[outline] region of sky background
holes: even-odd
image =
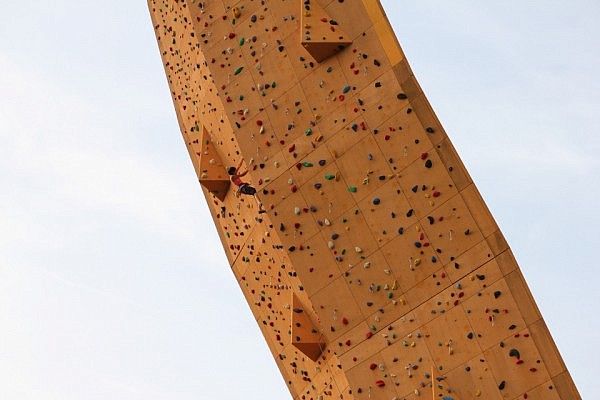
[[[229,268],[180,134],[145,1],[126,0],[80,1],[0,0],[0,263],[0,399],[23,400],[286,399],[290,396]],[[599,398],[600,329],[597,249],[599,249],[600,147],[600,3],[596,0],[412,1],[388,0],[382,1],[420,83],[510,243],[583,398]]]

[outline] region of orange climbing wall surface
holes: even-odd
[[[575,387],[508,246],[414,76],[377,0],[149,0],[149,6],[180,127],[235,278],[238,282],[294,399],[520,399],[580,399]],[[236,197],[233,188],[227,189],[225,168],[241,164],[250,171],[243,179],[254,186],[266,212],[261,214],[251,196]],[[306,31],[314,32],[309,40],[339,41],[348,47],[307,45]]]

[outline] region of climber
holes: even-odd
[[[245,176],[249,172],[248,169],[241,173],[241,168],[243,161],[242,159],[237,167],[229,167],[227,171],[230,176],[230,181],[238,188],[235,194],[238,199],[242,194],[246,195],[253,196],[257,204],[258,209],[260,214],[267,212],[263,209],[262,204],[258,198],[256,189],[249,184],[245,182],[243,182],[241,178]]]

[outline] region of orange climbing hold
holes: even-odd
[[[201,184],[211,193],[220,200],[224,200],[230,185],[230,180],[225,167],[215,147],[212,143],[211,137],[207,130],[203,127],[200,134],[201,136],[199,141],[200,145],[199,178]]]
[[[315,361],[320,357],[325,347],[323,337],[312,321],[296,294],[292,292],[291,330],[291,340],[293,345],[299,350],[312,360]]]
[[[336,20],[330,18],[326,11],[314,0],[305,0],[302,2],[301,23],[301,41],[302,45],[311,55],[317,62],[321,62],[334,55],[352,43],[352,41],[343,31],[338,24]]]

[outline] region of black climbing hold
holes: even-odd
[[[520,359],[520,353],[516,348],[515,350],[514,348],[509,351],[509,355],[510,357],[514,357],[518,359]]]
[[[494,298],[496,299],[500,297],[501,293],[501,291],[495,291],[494,294]]]
[[[506,384],[505,380],[504,382],[503,380],[499,385],[499,387],[498,385],[499,390],[503,390],[505,388]]]
[[[436,131],[431,127],[427,127],[426,130],[427,133],[433,134]]]
[[[404,100],[408,98],[408,96],[407,95],[403,93],[399,93],[397,96],[397,99],[402,100]]]
[[[425,164],[426,169],[427,168],[431,168],[432,166],[432,162],[431,160],[427,160]]]

